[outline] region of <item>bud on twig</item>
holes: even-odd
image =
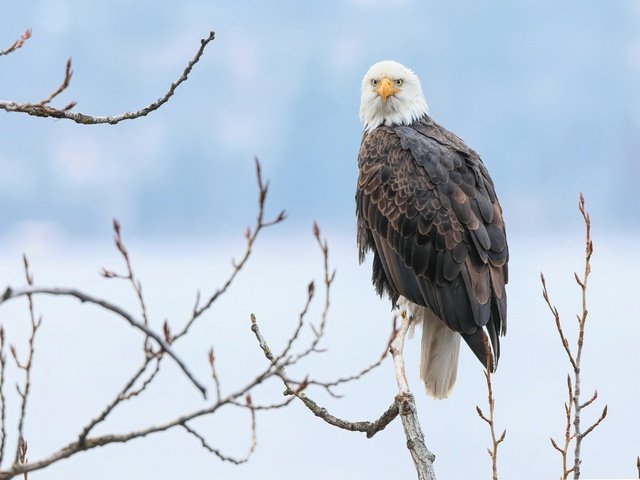
[[[165,320],[163,324],[163,331],[165,339],[166,342],[170,344],[172,343],[173,339],[168,322],[165,318]]]

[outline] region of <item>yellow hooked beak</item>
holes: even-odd
[[[397,93],[399,90],[394,84],[392,80],[385,76],[380,82],[379,86],[375,90],[381,97],[383,102],[386,102],[388,97]]]

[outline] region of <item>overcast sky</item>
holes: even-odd
[[[193,343],[179,352],[206,377],[205,353],[212,343],[221,354],[221,374],[231,386],[251,374],[262,359],[244,322],[255,311],[277,344],[284,342],[302,304],[307,281],[320,276],[320,263],[309,229],[316,219],[332,244],[338,275],[326,354],[299,370],[323,378],[343,375],[371,362],[389,334],[389,304],[376,298],[370,285],[370,265],[357,266],[353,193],[361,129],[358,114],[360,80],[372,62],[393,58],[412,68],[422,80],[432,116],[479,152],[497,185],[510,237],[509,331],[496,381],[498,423],[509,430],[501,463],[505,478],[555,478],[561,461],[547,439],[562,433],[567,365],[552,322],[539,295],[538,274],[544,269],[565,319],[571,321],[579,303],[571,272],[581,270],[582,228],[576,207],[579,191],[585,193],[594,224],[595,256],[585,392],[597,388],[610,413],[604,425],[586,444],[584,472],[587,477],[632,477],[640,446],[637,342],[640,324],[634,302],[638,295],[640,210],[636,207],[640,165],[640,7],[637,1],[450,1],[391,0],[230,2],[190,0],[184,2],[45,0],[6,3],[0,16],[0,47],[7,47],[28,27],[34,34],[21,50],[0,59],[0,99],[30,102],[46,97],[62,81],[66,59],[73,57],[74,79],[57,106],[76,100],[78,112],[103,116],[141,108],[165,93],[211,29],[217,36],[189,78],[167,105],[142,120],[92,127],[13,114],[0,114],[0,268],[2,284],[22,284],[20,254],[29,253],[38,283],[77,286],[136,307],[130,292],[97,277],[98,268],[118,264],[111,246],[111,218],[120,218],[152,304],[153,323],[159,327],[165,317],[178,323],[190,310],[197,287],[206,291],[220,285],[232,256],[242,251],[242,230],[254,219],[256,199],[253,158],[258,155],[271,182],[270,213],[285,208],[291,217],[264,239],[249,270],[216,311],[204,320]],[[292,478],[411,478],[413,471],[398,423],[371,440],[326,427],[298,405],[288,411],[259,417],[259,447],[251,464],[239,468],[218,462],[180,432],[85,454],[33,478]],[[79,427],[101,409],[139,359],[139,339],[116,319],[62,300],[38,301],[45,320],[36,364],[32,415],[27,424],[30,458],[37,458],[72,440]],[[459,379],[451,400],[429,402],[417,381],[417,342],[409,342],[407,358],[428,443],[437,456],[436,471],[443,478],[489,477],[488,432],[474,412],[486,400],[480,364],[463,348]],[[178,373],[168,369],[167,376],[147,398],[118,415],[101,432],[122,430],[134,422],[159,421],[183,407],[199,403]],[[339,414],[355,419],[376,418],[388,405],[395,389],[389,364],[337,401],[316,395]],[[213,440],[240,455],[247,443],[242,416],[224,415],[207,424]],[[1,307],[0,318],[11,342],[21,345],[27,318],[23,303]],[[278,397],[276,388],[264,394],[265,403]]]

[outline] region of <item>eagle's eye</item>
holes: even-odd
[[[376,85],[377,87],[378,81],[377,79],[371,79],[371,85],[375,87]]]
[[[398,87],[402,86],[403,83],[403,79],[397,79],[395,82]]]

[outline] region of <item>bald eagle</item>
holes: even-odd
[[[358,159],[359,174],[356,192],[357,238],[361,264],[369,250],[373,252],[372,281],[379,295],[388,294],[394,308],[404,309],[415,321],[422,323],[420,375],[430,397],[447,398],[455,382],[461,336],[481,362],[492,370],[496,368],[499,356],[499,336],[506,333],[506,284],[508,280],[508,249],[502,211],[491,179],[479,156],[458,137],[438,124],[430,117],[419,79],[412,70],[394,61],[374,63],[362,80],[360,114],[364,129]]]

